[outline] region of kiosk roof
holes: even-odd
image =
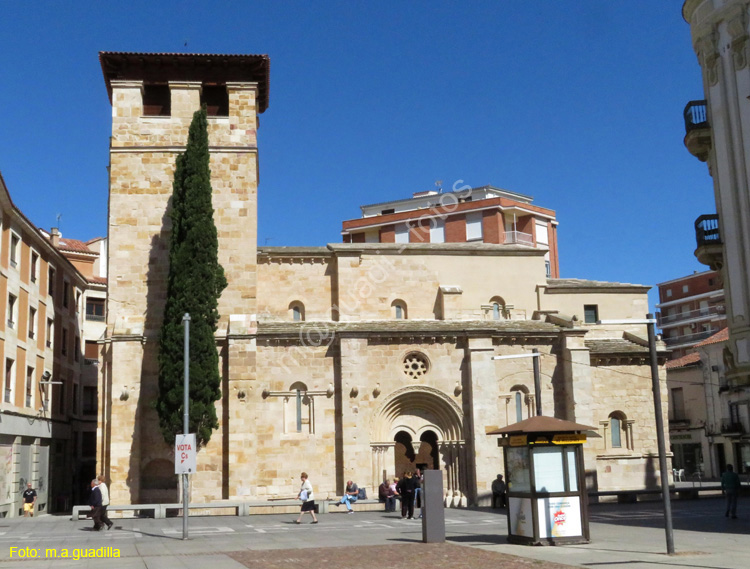
[[[543,432],[556,433],[591,431],[597,431],[596,427],[590,426],[546,416],[535,416],[530,418],[490,432],[485,434],[490,435],[533,433]]]

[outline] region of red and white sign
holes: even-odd
[[[175,474],[193,474],[196,470],[196,457],[197,453],[196,434],[184,434],[182,435],[176,435],[175,444]]]

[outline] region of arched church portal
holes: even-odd
[[[384,402],[373,420],[371,441],[372,455],[372,479],[369,486],[376,488],[385,478],[402,477],[405,471],[413,471],[417,468],[442,470],[447,506],[464,505],[466,492],[466,461],[463,431],[463,418],[461,410],[451,398],[438,390],[421,386],[410,386],[393,393]]]

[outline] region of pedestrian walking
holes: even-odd
[[[347,509],[347,514],[353,514],[354,512],[351,505],[352,503],[356,502],[359,496],[359,488],[353,481],[349,480],[346,485],[345,493],[341,499],[336,505],[337,507],[344,503]]]
[[[91,481],[91,492],[89,500],[89,504],[91,507],[91,516],[94,522],[93,531],[100,531],[103,524],[101,518],[102,495],[98,486],[99,482],[96,478]]]
[[[310,513],[313,519],[314,520],[310,523],[317,524],[318,520],[315,515],[315,504],[312,485],[308,479],[308,475],[306,472],[302,472],[300,476],[301,480],[301,488],[298,497],[302,502],[300,513],[298,519],[294,522],[300,525],[302,517],[306,512]]]
[[[107,530],[109,530],[113,527],[113,523],[111,521],[108,517],[107,512],[108,505],[110,504],[109,493],[108,488],[105,482],[103,475],[100,475],[96,478],[99,482],[98,487],[101,493],[102,497],[101,515],[100,518],[103,523],[107,525]]]
[[[22,496],[24,501],[23,506],[24,517],[33,517],[35,509],[35,504],[37,497],[37,492],[33,488],[31,482],[27,483],[27,488],[23,492]]]
[[[728,464],[726,467],[726,471],[722,474],[721,481],[721,487],[726,496],[726,508],[725,517],[729,517],[731,512],[731,518],[736,520],[737,500],[741,484],[739,476],[734,470],[732,465]]]

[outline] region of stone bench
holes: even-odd
[[[255,501],[227,501],[203,503],[189,503],[189,509],[192,515],[226,515],[225,510],[230,510],[229,515],[242,516],[270,514],[276,514],[299,513],[301,502],[295,499],[285,499],[283,500]],[[108,505],[107,513],[131,511],[138,517],[144,515],[158,519],[181,515],[182,503],[169,503],[165,504],[146,504]],[[377,511],[384,508],[384,504],[376,500],[359,500],[353,504],[355,511]],[[326,500],[316,501],[316,513],[327,513],[336,512],[338,500]],[[84,519],[90,517],[90,506],[79,505],[73,507],[71,520],[80,520],[82,515]],[[341,508],[340,512],[345,512],[346,508]]]
[[[166,517],[162,513],[160,504],[132,504],[130,505],[109,505],[107,511],[108,514],[116,511],[135,511],[139,515],[143,512],[152,512],[149,517],[158,518]],[[78,505],[73,507],[72,512],[71,521],[79,521],[83,515],[85,520],[90,517],[91,507],[86,505]]]
[[[352,507],[354,511],[375,511],[384,510],[385,506],[385,503],[372,499],[362,499],[352,503]],[[336,513],[337,511],[346,512],[345,505],[337,506],[335,504],[339,504],[340,500],[324,500],[315,504],[319,506],[319,513]]]

